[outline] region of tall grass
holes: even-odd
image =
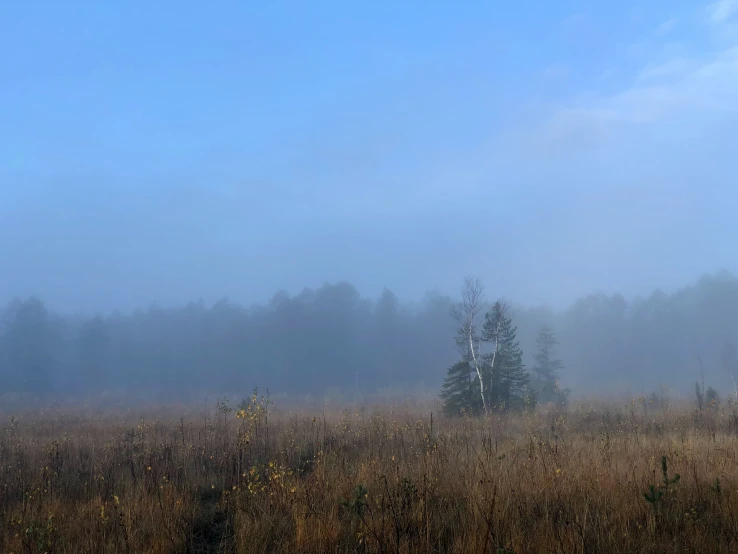
[[[445,419],[429,412],[379,407],[330,413],[292,413],[255,396],[239,409],[220,404],[210,414],[164,413],[101,415],[69,411],[27,413],[5,421],[0,432],[0,552],[16,554],[57,553],[173,553],[474,552],[556,553],[599,552],[713,552],[738,550],[738,416],[730,407],[696,412],[687,407],[656,409],[635,401],[625,406],[579,405],[568,410],[540,409],[537,413],[476,419]]]

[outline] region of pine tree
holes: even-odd
[[[510,317],[505,317],[501,327],[499,352],[500,398],[502,408],[506,410],[522,406],[523,399],[527,389],[529,377],[523,363],[523,354],[516,337],[517,328],[513,326]]]
[[[497,302],[485,323],[487,331],[497,330],[494,336],[487,334],[495,340],[493,353],[487,355],[485,359],[486,378],[489,383],[489,404],[499,410],[504,411],[523,406],[528,387],[529,379],[522,360],[523,354],[516,336],[517,330],[502,303]]]
[[[555,358],[555,348],[559,344],[553,331],[550,327],[544,326],[540,331],[539,335],[536,342],[538,350],[534,357],[533,376],[533,386],[537,393],[539,401],[544,402],[553,402],[562,403],[565,399],[565,392],[559,389],[559,373],[563,368],[563,364],[560,359]]]
[[[447,373],[440,396],[444,403],[444,414],[451,416],[458,416],[463,412],[473,414],[479,413],[482,409],[477,376],[475,371],[468,360],[462,360],[447,369]]]

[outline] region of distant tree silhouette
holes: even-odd
[[[6,311],[6,328],[5,341],[8,367],[11,375],[11,388],[27,392],[33,391],[46,392],[51,390],[54,367],[54,340],[52,324],[45,305],[39,298],[33,297],[26,300],[17,299],[11,302]]]
[[[534,356],[534,364],[532,368],[532,387],[536,391],[538,402],[545,402],[564,403],[567,395],[559,387],[560,374],[563,369],[563,362],[557,358],[555,350],[559,343],[552,329],[545,325],[540,331],[536,341],[537,350]]]

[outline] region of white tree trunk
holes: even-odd
[[[484,385],[480,367],[476,356],[472,333],[472,327],[470,324],[468,337],[469,341],[469,346],[474,364],[475,369],[477,374],[480,386],[480,392],[482,400],[484,412],[488,414],[489,412],[485,396]]]
[[[467,277],[461,290],[461,301],[453,307],[452,314],[459,324],[457,343],[460,349],[468,350],[465,355],[471,354],[471,358],[478,377],[482,402],[485,413],[489,412],[485,394],[481,368],[477,354],[479,348],[478,327],[477,318],[483,308],[484,287],[479,279]]]

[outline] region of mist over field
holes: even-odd
[[[447,369],[462,357],[454,340],[456,326],[450,312],[457,297],[430,292],[419,302],[406,302],[387,289],[377,298],[365,298],[350,283],[335,283],[292,295],[279,291],[269,302],[246,307],[225,299],[211,304],[200,301],[177,307],[151,307],[141,310],[86,316],[58,312],[37,298],[15,299],[4,309],[0,334],[0,390],[63,398],[85,398],[103,393],[152,400],[195,400],[221,393],[249,395],[254,386],[278,396],[344,403],[364,398],[396,400],[404,396],[426,397],[438,394]],[[597,294],[583,297],[563,311],[512,305],[511,315],[528,369],[533,365],[537,336],[542,326],[549,326],[559,338],[558,355],[563,364],[559,379],[574,395],[649,394],[692,395],[694,382],[702,379],[723,393],[733,394],[732,373],[738,373],[734,342],[738,337],[738,278],[725,272],[707,276],[669,295],[658,290],[646,297],[627,299],[620,295]]]
[[[526,371],[535,366],[536,339],[544,324],[556,335],[561,384],[574,395],[659,392],[691,395],[694,381],[703,379],[724,395],[731,392],[738,330],[738,284],[729,271],[736,271],[738,136],[736,7],[734,2],[607,3],[593,7],[566,0],[532,12],[522,5],[366,5],[223,6],[217,9],[179,2],[104,4],[75,0],[36,8],[15,2],[0,9],[0,136],[0,391],[62,398],[117,394],[160,399],[268,389],[273,394],[351,402],[360,396],[437,395],[450,368],[459,361],[458,324],[449,315],[466,275],[485,283],[484,313],[500,298],[507,300]]]

